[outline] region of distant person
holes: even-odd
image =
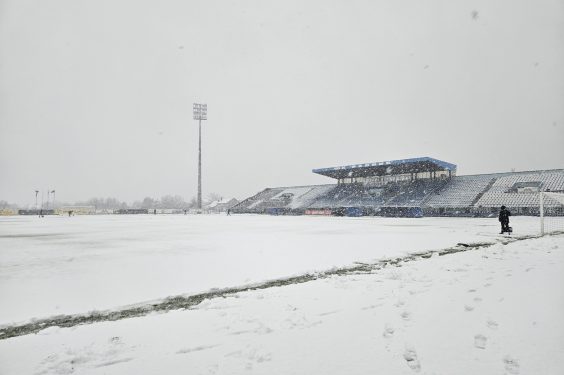
[[[188,214],[187,213],[187,210],[185,208],[184,210],[184,215]]]
[[[509,216],[511,216],[511,214],[509,210],[507,210],[505,206],[501,206],[501,209],[499,213],[499,221],[501,224],[501,234],[508,232],[506,233],[511,233],[511,229],[509,226]]]
[[[158,210],[154,209],[154,215],[156,215],[157,211]]]
[[[73,213],[73,211],[71,210],[68,211],[68,216],[71,217]]]
[[[227,209],[227,216],[230,216],[231,215],[230,210],[231,209]]]

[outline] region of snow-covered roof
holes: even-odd
[[[214,208],[218,206],[232,204],[230,203],[237,202],[238,202],[237,199],[233,198],[228,199],[222,198],[220,200],[216,200],[209,203],[210,204],[205,205],[206,208]]]
[[[419,158],[413,158],[379,162],[350,165],[335,167],[315,169],[311,170],[315,173],[337,179],[342,178],[392,175],[416,172],[443,171],[456,171],[457,166],[451,163],[428,157],[421,157]]]

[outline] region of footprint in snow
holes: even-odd
[[[464,307],[465,311],[469,312],[474,310],[474,307],[469,305],[465,305]]]
[[[517,359],[511,357],[511,356],[508,355],[503,358],[503,361],[505,365],[505,370],[510,374],[519,374],[520,368],[519,364]]]
[[[490,320],[486,321],[488,322],[486,323],[488,328],[493,329],[497,329],[498,327],[498,323],[495,321],[490,319]]]
[[[393,335],[395,331],[395,329],[391,326],[388,324],[386,324],[383,334],[383,337],[387,338],[391,338]]]
[[[411,316],[411,313],[408,311],[404,311],[400,314],[402,318],[402,319],[407,321],[410,320]]]
[[[292,305],[288,304],[285,309],[287,310],[285,311],[296,311],[298,308]]]
[[[417,355],[416,351],[413,349],[406,349],[403,355],[404,358],[407,364],[413,371],[418,372],[421,370],[421,366],[419,361]]]
[[[272,329],[267,326],[261,324],[254,332],[254,333],[261,334],[269,334],[273,332],[273,329]]]
[[[113,336],[115,337],[111,337],[108,341],[110,342],[108,343],[115,344],[120,344],[121,342],[121,338],[118,336]]]
[[[484,335],[478,334],[474,336],[474,346],[477,348],[481,349],[485,349],[486,347],[487,338]]]

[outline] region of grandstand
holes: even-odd
[[[488,190],[479,198],[475,204],[476,208],[496,208],[503,204],[518,213],[529,214],[538,214],[539,200],[539,191],[548,191],[559,192],[564,191],[564,173],[561,171],[534,171],[530,172],[513,173],[499,176]],[[557,202],[552,202],[549,197],[546,205],[555,205]]]
[[[407,216],[490,216],[502,205],[509,207],[514,214],[539,215],[539,191],[564,192],[564,169],[457,176],[455,164],[427,157],[417,158],[316,169],[313,172],[336,180],[336,184],[268,188],[241,202],[232,209],[233,213],[302,214],[325,214],[357,216],[362,215]],[[562,209],[562,205],[548,197],[545,204],[557,211]]]

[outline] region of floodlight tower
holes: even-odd
[[[202,208],[202,202],[201,179],[201,120],[207,120],[207,104],[193,103],[193,119],[199,121],[199,142],[198,165],[198,188],[197,205],[199,210],[203,209]]]

